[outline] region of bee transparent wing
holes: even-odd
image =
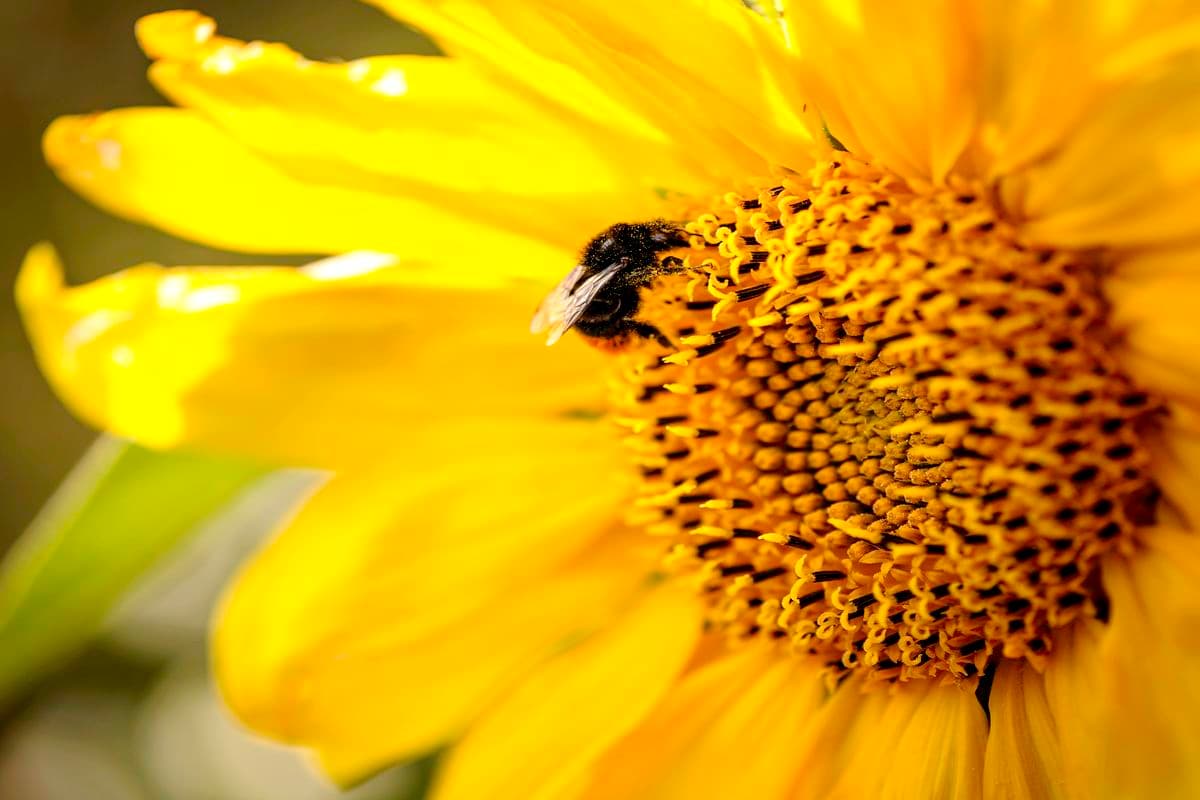
[[[610,265],[580,283],[585,268],[581,265],[575,267],[543,301],[537,310],[531,323],[531,332],[536,333],[547,331],[547,345],[553,345],[580,319],[597,295],[620,271],[622,264],[618,262]]]
[[[531,321],[530,328],[531,333],[538,334],[561,322],[571,294],[577,286],[585,270],[584,265],[578,265],[572,269],[548,295],[540,303]]]

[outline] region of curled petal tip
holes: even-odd
[[[113,166],[119,158],[119,143],[103,136],[103,126],[99,121],[103,115],[70,115],[57,118],[48,127],[44,133],[42,143],[44,156],[49,165],[56,170],[73,169],[90,169]]]
[[[216,22],[211,18],[196,11],[178,10],[151,14],[138,19],[135,28],[135,33],[140,46],[147,56],[154,59],[176,58],[181,59],[195,54],[203,48],[216,33]]]
[[[48,242],[40,242],[31,247],[24,259],[17,278],[15,291],[18,307],[27,308],[41,300],[58,292],[64,283],[61,261],[54,246]]]

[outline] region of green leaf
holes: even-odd
[[[65,662],[97,633],[111,608],[142,574],[251,483],[266,473],[262,467],[225,459],[182,453],[160,453],[110,438],[101,438],[87,453],[0,564],[0,708],[14,700],[31,683]]]

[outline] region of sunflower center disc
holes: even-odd
[[[671,571],[689,573],[710,600],[710,622],[736,639],[770,635],[800,653],[817,654],[837,670],[861,670],[881,680],[977,675],[994,656],[1039,659],[1052,648],[1051,631],[1083,615],[1105,614],[1093,572],[1106,551],[1128,546],[1133,529],[1150,521],[1157,494],[1146,473],[1145,427],[1154,424],[1156,403],[1123,375],[1114,359],[1095,255],[1026,246],[977,189],[914,189],[890,174],[847,158],[745,194],[730,194],[687,223],[693,247],[682,252],[686,269],[646,289],[639,317],[655,325],[673,345],[635,337],[621,355],[617,413],[628,427],[642,476],[639,519],[652,534],[669,538]]]

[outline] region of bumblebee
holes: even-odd
[[[634,317],[641,303],[640,292],[662,274],[679,270],[683,263],[677,258],[659,258],[663,252],[689,245],[687,235],[680,226],[661,220],[641,223],[617,223],[592,239],[584,249],[581,260],[540,304],[531,323],[531,333],[547,332],[547,345],[552,345],[572,328],[606,346],[618,347],[632,335],[654,339],[665,346],[670,344],[657,328]]]

